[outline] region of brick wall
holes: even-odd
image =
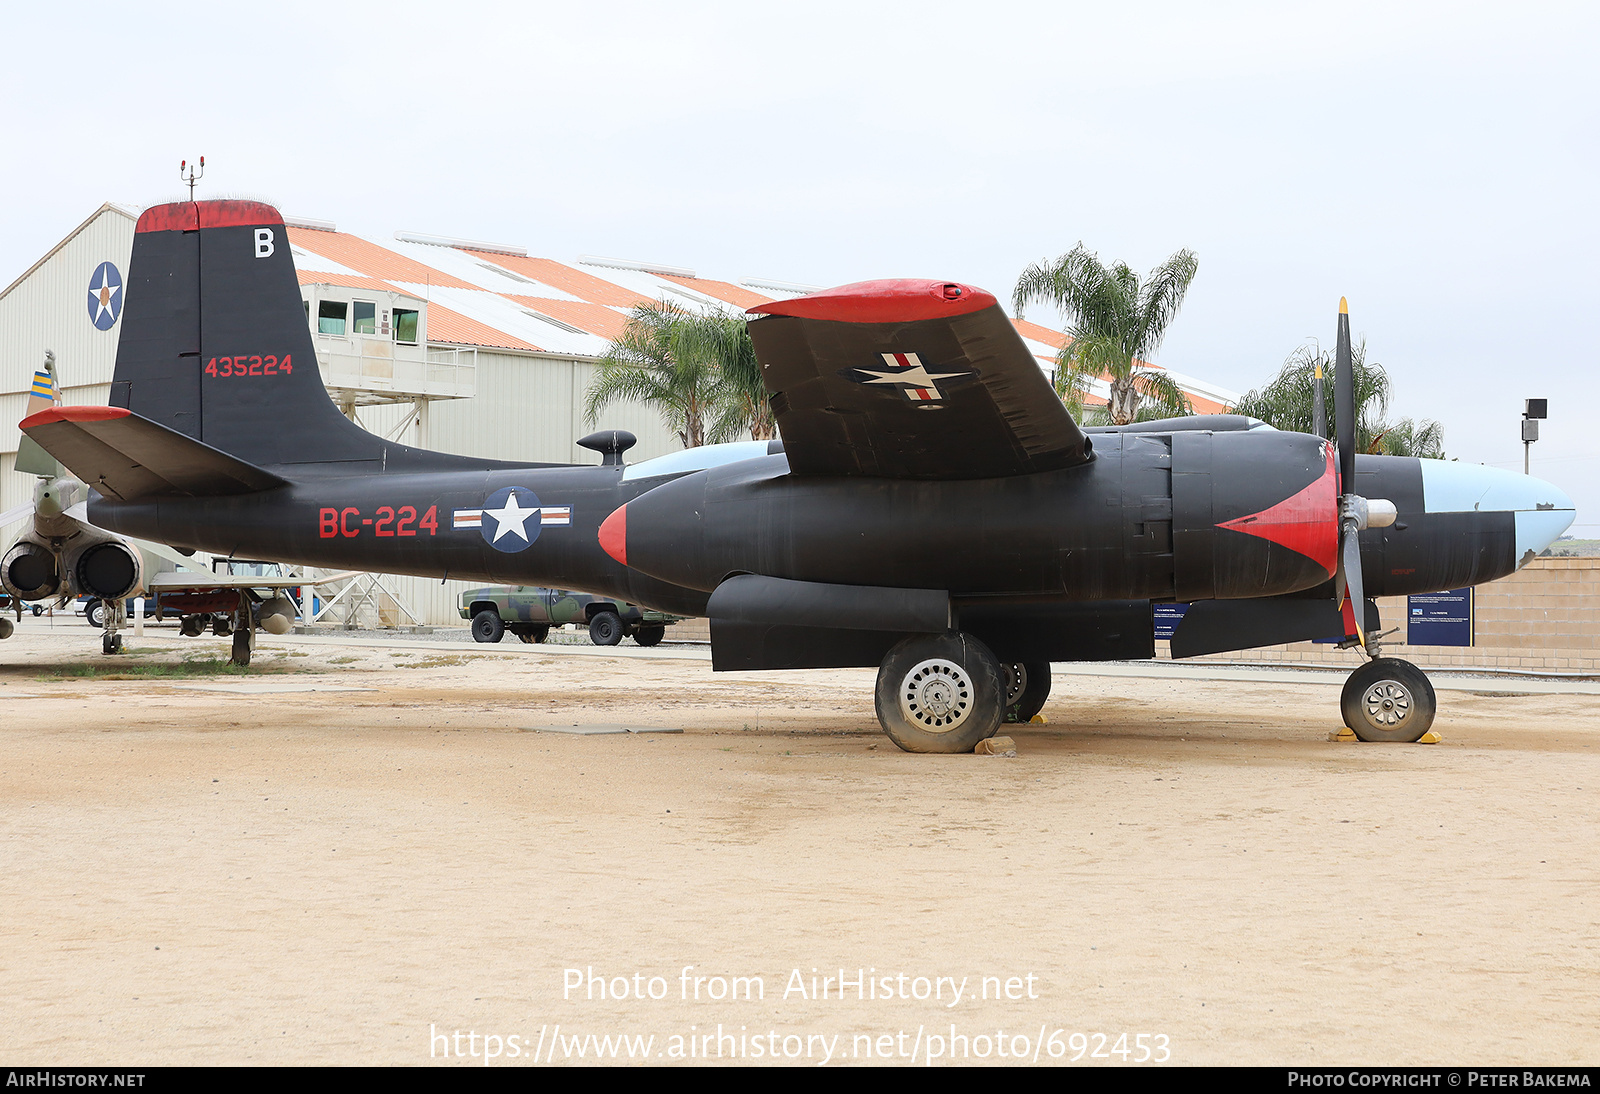
[[[1403,658],[1424,667],[1586,673],[1600,674],[1600,558],[1536,558],[1512,576],[1475,588],[1475,647],[1408,646],[1401,641],[1384,642],[1383,654]],[[1199,661],[1240,662],[1270,662],[1348,666],[1357,663],[1360,654],[1314,643],[1299,643],[1195,658]],[[1383,628],[1401,627],[1393,639],[1405,639],[1406,601],[1404,597],[1379,599]],[[1168,658],[1167,643],[1157,642],[1157,657]]]

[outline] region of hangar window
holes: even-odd
[[[407,344],[416,344],[418,340],[418,321],[419,313],[415,310],[395,308],[393,312],[393,333],[394,341]]]
[[[317,333],[343,336],[346,332],[346,324],[349,305],[341,301],[323,301],[319,303]]]
[[[352,324],[352,334],[376,334],[376,304],[357,300],[353,303]]]

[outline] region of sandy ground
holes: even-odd
[[[27,624],[0,647],[0,1055],[9,1064],[464,1063],[512,1066],[629,1051],[588,1038],[627,1035],[637,1058],[825,1061],[1089,1061],[1260,1064],[1600,1062],[1600,891],[1600,695],[1485,680],[1441,692],[1440,746],[1335,745],[1339,677],[1237,680],[1057,674],[1046,725],[1020,728],[1018,758],[906,756],[876,731],[869,670],[714,676],[705,660],[528,646],[454,648],[269,639],[250,678],[63,679],[61,673],[227,655],[224,640],[152,632],[119,661],[103,657],[88,627]],[[577,722],[673,726],[684,734],[577,736],[525,730]],[[328,688],[251,694],[197,686]]]

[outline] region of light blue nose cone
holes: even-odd
[[[1576,513],[1572,500],[1559,488],[1542,480],[1501,469],[1457,462],[1420,460],[1426,512],[1512,512],[1514,516],[1518,568],[1547,548],[1573,523]]]

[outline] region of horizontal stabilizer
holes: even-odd
[[[200,497],[240,495],[287,485],[280,477],[176,431],[119,407],[56,407],[23,419],[20,428],[82,481],[107,495],[126,501],[163,497],[190,496]]]
[[[1338,605],[1330,599],[1264,598],[1260,599],[1198,601],[1190,605],[1170,640],[1173,659],[1317,639],[1342,639],[1345,634],[1345,623]],[[1379,630],[1379,614],[1376,604],[1369,600],[1366,604],[1367,633]]]

